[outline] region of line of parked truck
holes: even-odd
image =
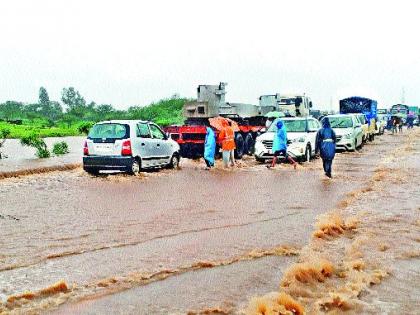
[[[366,142],[374,140],[375,135],[383,134],[386,124],[375,100],[361,97],[350,97],[340,101],[340,114],[324,116],[317,119],[310,115],[313,105],[310,97],[304,94],[285,95],[279,93],[259,96],[259,105],[225,102],[226,84],[222,82],[217,85],[199,85],[197,89],[197,99],[184,105],[183,112],[185,123],[180,126],[170,126],[162,129],[152,122],[133,120],[116,120],[101,122],[94,125],[85,141],[83,162],[84,170],[94,175],[103,170],[117,170],[137,173],[142,169],[162,167],[177,167],[181,158],[199,158],[203,156],[207,127],[212,127],[217,137],[220,131],[219,126],[213,123],[215,117],[225,117],[235,126],[235,157],[241,159],[245,154],[254,156],[256,160],[262,162],[273,157],[272,149],[275,127],[273,120],[280,117],[284,122],[288,135],[288,152],[300,160],[309,161],[314,157],[316,150],[316,135],[321,126],[322,119],[328,118],[337,135],[337,149],[353,151],[363,146]],[[222,144],[217,142],[216,153]]]

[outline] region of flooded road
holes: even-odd
[[[183,313],[210,308],[218,308],[235,313],[253,296],[276,290],[285,266],[295,261],[299,249],[306,245],[313,231],[313,225],[318,215],[338,207],[344,207],[348,193],[364,187],[381,160],[392,152],[400,142],[401,138],[385,135],[358,152],[339,154],[334,162],[334,180],[323,179],[320,160],[302,164],[295,172],[290,165],[282,165],[271,171],[249,158],[242,161],[239,168],[229,171],[218,169],[205,171],[202,164],[186,160],[182,162],[182,169],[143,173],[135,178],[121,174],[95,177],[85,174],[81,169],[0,180],[0,298],[4,303],[8,297],[27,291],[35,292],[61,280],[65,281],[68,288],[59,294],[15,305],[16,309],[42,311],[67,302],[55,311],[64,314],[94,313],[154,314]]]

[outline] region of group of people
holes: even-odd
[[[235,140],[235,133],[231,123],[226,120],[222,120],[222,129],[218,136],[220,141],[222,144],[222,154],[224,167],[227,168],[230,166],[235,166],[234,150],[236,149]],[[207,130],[205,139],[204,152],[204,158],[206,165],[206,169],[210,169],[214,166],[215,162],[216,144],[216,137],[214,132],[212,128],[208,127],[205,129]]]
[[[403,127],[403,123],[401,118],[399,117],[393,117],[391,123],[392,134],[400,132],[401,134]]]
[[[323,118],[323,127],[317,132],[317,148],[323,161],[323,168],[326,176],[332,179],[332,163],[335,156],[336,139],[336,135],[333,129],[332,129],[328,118]],[[274,168],[280,156],[289,161],[296,170],[297,165],[296,161],[287,153],[287,132],[284,124],[281,119],[276,119],[276,131],[274,136],[272,149],[274,157],[269,165],[267,165],[267,168]],[[235,148],[235,141],[234,130],[230,122],[226,120],[227,121],[222,121],[222,129],[218,136],[222,146],[223,163],[225,168],[235,165],[234,152]],[[206,169],[214,168],[216,148],[216,137],[212,128],[207,127],[204,149],[204,158],[206,165]]]

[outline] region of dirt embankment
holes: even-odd
[[[420,252],[420,215],[418,185],[420,165],[418,161],[420,146],[418,139],[420,133],[418,129],[401,138],[401,143],[391,154],[384,157],[363,189],[349,193],[346,199],[342,201],[334,211],[321,215],[315,225],[315,230],[308,245],[302,249],[298,262],[290,266],[285,272],[280,282],[279,291],[253,298],[244,312],[248,315],[291,314],[334,314],[346,312],[346,314],[411,314],[418,311],[420,291],[418,285],[420,278],[419,262]]]

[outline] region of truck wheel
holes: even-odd
[[[251,134],[249,133],[247,134],[246,134],[244,142],[244,154],[251,155],[253,154],[254,148],[254,140]]]
[[[236,148],[234,151],[234,155],[236,159],[240,159],[243,157],[244,151],[244,140],[241,134],[237,133],[235,136],[235,142]]]
[[[132,175],[137,175],[140,171],[140,162],[138,158],[134,158],[132,162],[130,167],[127,169],[128,173]]]

